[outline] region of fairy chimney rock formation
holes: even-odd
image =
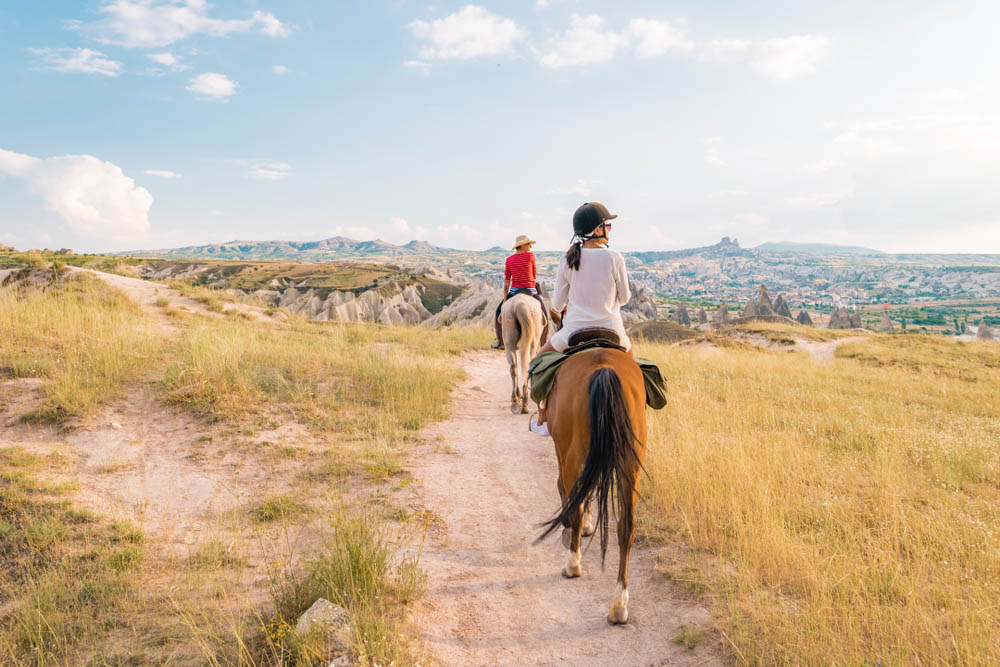
[[[756,315],[767,316],[775,314],[774,307],[764,285],[761,285],[756,305]]]
[[[846,307],[840,306],[832,313],[828,324],[828,328],[833,329],[846,329],[852,327],[851,317]]]
[[[888,310],[883,310],[882,316],[878,325],[878,330],[882,332],[892,332],[895,330],[895,326],[894,322],[890,319],[889,315]]]
[[[729,320],[728,307],[726,304],[722,304],[717,311],[713,314],[713,323],[718,324],[726,324]]]
[[[851,328],[863,328],[863,322],[860,313],[855,311],[850,314],[849,320]]]
[[[798,323],[809,326],[813,326],[813,322],[807,311],[804,309],[799,312],[799,313],[796,319]]]
[[[993,336],[991,331],[984,319],[981,319],[977,329],[976,339],[982,341],[989,341],[993,340]]]
[[[687,307],[681,306],[675,310],[675,320],[679,323],[685,326],[690,326],[691,320],[686,308]]]
[[[704,308],[700,308],[697,312],[697,321],[699,324],[703,324],[707,323],[707,316],[706,312]]]
[[[773,308],[774,314],[792,319],[792,315],[788,306],[784,298],[783,294],[779,294],[774,301]]]
[[[759,313],[756,301],[752,298],[748,300],[748,301],[743,311],[742,316],[744,318],[756,317]]]

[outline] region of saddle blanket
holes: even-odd
[[[546,352],[534,358],[529,368],[531,399],[537,403],[542,403],[547,397],[553,385],[559,366],[571,355],[559,352]],[[642,372],[646,393],[646,402],[649,407],[658,410],[664,407],[667,402],[667,392],[666,383],[658,366],[650,360],[636,357],[635,361],[639,366]]]

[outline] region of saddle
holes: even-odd
[[[620,343],[620,337],[613,329],[602,327],[587,327],[574,332],[569,338],[567,348],[563,354],[570,355],[588,349],[600,347],[617,349],[625,352],[625,348]]]

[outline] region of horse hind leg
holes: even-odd
[[[589,498],[585,506],[583,517],[582,532],[583,537],[589,537],[595,534],[596,527],[593,514],[590,505],[590,500]]]
[[[507,347],[507,357],[510,368],[510,372],[512,385],[512,390],[510,402],[510,409],[513,414],[518,414],[520,402],[520,398],[518,394],[519,384],[517,361],[512,350],[510,344]]]
[[[619,517],[618,528],[618,539],[620,551],[618,580],[608,616],[608,621],[613,624],[626,624],[629,618],[628,605],[629,600],[628,581],[628,574],[630,550],[632,546],[634,537],[634,528],[632,520],[636,501],[636,494],[632,493],[630,505],[624,508],[625,517]]]
[[[569,556],[567,564],[562,571],[562,575],[567,578],[576,578],[582,575],[581,533],[582,521],[582,507],[574,516],[571,520],[571,524],[569,528],[564,529],[564,544],[568,533],[569,537]]]

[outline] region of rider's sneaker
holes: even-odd
[[[504,345],[502,342],[494,341],[495,342],[491,343],[491,348],[500,350],[504,349]]]
[[[542,436],[549,436],[550,434],[546,423],[538,425],[538,418],[537,414],[531,417],[529,423],[529,428],[532,432]]]

